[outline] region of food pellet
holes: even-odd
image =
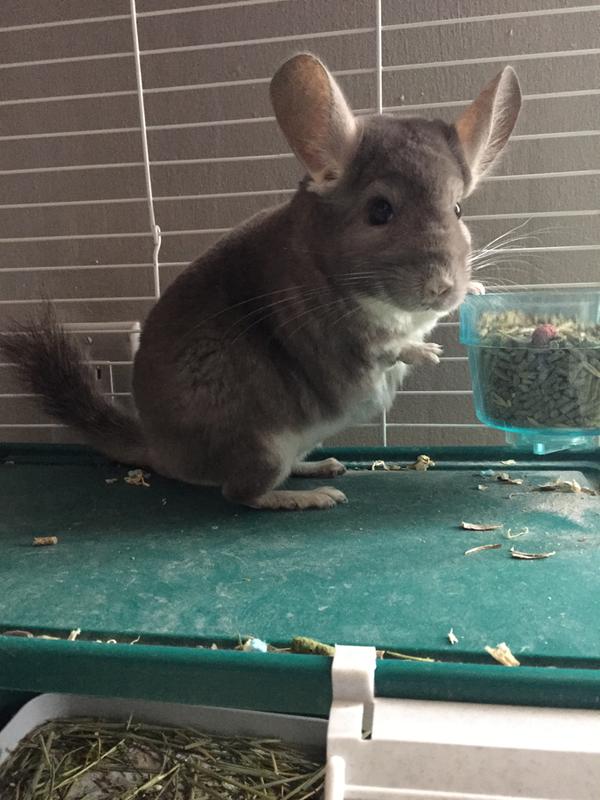
[[[600,324],[586,324],[565,316],[553,315],[549,318],[513,310],[499,313],[483,313],[479,322],[480,347],[475,348],[482,392],[483,407],[486,415],[502,426],[519,427],[538,427],[587,429],[600,427]]]

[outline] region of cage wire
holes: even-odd
[[[127,382],[139,338],[140,320],[160,293],[164,275],[171,277],[196,257],[193,240],[209,243],[230,229],[233,215],[222,203],[237,204],[239,218],[291,195],[293,185],[280,183],[292,155],[269,146],[250,153],[246,139],[269,131],[274,119],[264,104],[254,112],[240,93],[257,98],[282,58],[300,49],[310,49],[324,58],[344,85],[358,113],[421,114],[451,118],[505,62],[519,70],[525,89],[526,113],[499,173],[489,176],[466,217],[480,246],[488,241],[486,261],[497,266],[497,288],[597,286],[600,168],[597,162],[600,109],[596,78],[600,52],[593,35],[600,21],[600,4],[571,6],[522,2],[518,10],[482,14],[475,0],[460,4],[396,3],[391,0],[337,1],[321,5],[315,0],[248,0],[190,5],[169,0],[124,0],[110,4],[115,13],[99,15],[97,7],[85,2],[88,15],[62,20],[59,8],[17,9],[14,23],[0,29],[5,46],[0,72],[10,78],[8,97],[0,101],[3,195],[0,214],[10,235],[0,237],[0,306],[5,320],[37,305],[40,287],[48,283],[71,332],[102,353],[87,360],[111,398],[130,400]],[[466,357],[456,343],[457,322],[451,318],[437,328],[447,347],[437,376],[414,377],[399,393],[399,409],[351,429],[345,441],[388,445],[409,434],[443,444],[496,441],[473,417]],[[0,436],[13,440],[62,439],[62,426],[41,417],[27,402],[34,399],[11,385],[10,363],[0,364]],[[223,192],[218,175],[207,191],[202,183],[193,191],[185,179],[167,193],[152,186],[158,171],[187,167],[201,177],[211,169],[236,170],[242,179]],[[58,107],[70,112],[114,102],[113,123],[65,130]],[[86,143],[115,138],[114,146],[127,142],[122,161],[79,163]],[[187,202],[213,211],[204,228],[175,227],[171,208]],[[96,245],[114,240],[128,249],[128,258],[107,265],[89,256]],[[119,277],[137,270],[151,273],[144,294],[120,294]],[[215,153],[178,157],[187,137],[209,132]],[[133,66],[125,88],[111,88],[110,69],[117,63]],[[108,222],[107,229],[89,233],[79,219],[86,214]],[[130,134],[140,136],[142,160],[127,160]],[[113,195],[108,174],[132,175],[132,190],[123,191],[125,177]],[[139,225],[141,205],[146,204],[147,230],[121,230],[124,220]],[[58,244],[71,253],[46,262],[38,253]],[[144,253],[150,241],[151,261],[131,260],[132,247]],[[101,343],[122,337],[119,357]],[[226,135],[232,143],[224,156],[214,144]],[[102,271],[113,294],[94,288]],[[139,310],[133,321],[120,321],[120,309]],[[36,165],[37,145],[54,163]],[[169,149],[169,158],[150,158],[153,147]],[[189,56],[201,62],[187,83]],[[98,194],[87,193],[86,175],[93,175]],[[121,211],[118,228],[110,229],[113,210]],[[52,176],[42,192],[34,183],[45,175]],[[99,84],[97,88],[78,75],[86,70]],[[138,191],[138,169],[143,171],[145,193]],[[160,63],[169,66],[166,83],[160,79]],[[64,91],[51,94],[55,74]],[[62,175],[80,176],[68,189]],[[22,235],[30,219],[37,235]],[[255,165],[268,177],[258,186]],[[192,239],[186,254],[176,240]],[[162,232],[157,220],[163,214],[169,223]],[[76,35],[83,31],[104,33],[98,37]],[[161,122],[156,103],[166,104]],[[170,256],[159,258],[167,240]],[[57,52],[62,36],[67,55]],[[147,26],[140,47],[140,24]],[[137,99],[137,119],[130,112]],[[246,75],[245,60],[254,59]],[[245,115],[237,113],[237,98]],[[18,167],[8,162],[16,154]]]

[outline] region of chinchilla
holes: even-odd
[[[385,115],[355,117],[327,67],[311,54],[298,54],[282,65],[271,81],[271,99],[279,126],[307,173],[289,202],[261,212],[235,229],[194,262],[168,288],[147,317],[134,365],[135,416],[119,409],[99,393],[75,343],[62,330],[50,305],[41,319],[20,328],[19,335],[3,336],[3,352],[18,365],[23,382],[40,395],[46,412],[76,429],[85,441],[114,460],[151,468],[162,475],[197,485],[218,486],[229,501],[263,509],[327,508],[347,500],[340,490],[327,486],[302,491],[277,488],[291,475],[334,477],[345,470],[335,458],[313,463],[302,460],[315,445],[349,425],[366,420],[390,406],[409,364],[439,361],[440,346],[424,340],[440,318],[457,308],[469,291],[480,291],[470,277],[470,235],[461,218],[461,203],[504,148],[518,116],[521,99],[516,73],[508,66],[492,80],[453,124]]]

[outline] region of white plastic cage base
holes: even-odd
[[[333,700],[328,728],[326,800],[549,800],[598,800],[600,796],[600,712],[592,711],[374,698],[373,692],[376,658],[375,649],[337,646],[333,664]]]

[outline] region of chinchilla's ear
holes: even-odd
[[[461,115],[454,123],[466,160],[471,172],[471,181],[467,194],[473,189],[482,175],[487,171],[504,147],[516,123],[521,105],[521,93],[518,79],[513,69],[507,66],[492,80],[484,88],[478,97]]]
[[[355,152],[360,137],[357,122],[338,85],[325,66],[312,54],[304,53],[292,57],[281,66],[272,79],[270,88],[271,100],[278,123],[292,149],[312,177],[314,190],[322,191],[333,185],[343,172]]]

